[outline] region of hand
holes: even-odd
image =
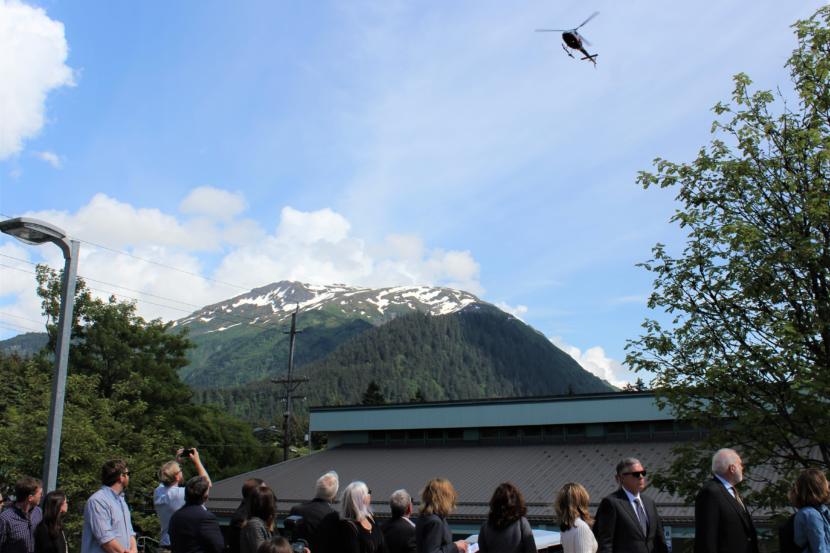
[[[191,452],[190,457],[194,462],[200,461],[200,457],[197,449],[195,448],[191,448]]]
[[[464,540],[460,540],[455,542],[455,544],[458,550],[462,552],[466,552],[468,549],[468,545],[466,541]]]

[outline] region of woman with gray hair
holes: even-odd
[[[364,482],[356,481],[349,484],[343,492],[342,501],[341,519],[339,522],[336,543],[336,550],[346,553],[387,553],[387,549],[382,532],[374,520],[371,509],[371,491]]]

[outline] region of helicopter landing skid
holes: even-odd
[[[565,45],[561,45],[562,48],[569,57],[574,58],[574,56]]]

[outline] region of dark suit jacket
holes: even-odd
[[[290,515],[298,515],[303,517],[303,522],[299,526],[294,537],[304,539],[308,542],[310,550],[314,553],[328,553],[330,548],[329,539],[335,532],[339,516],[328,501],[319,498],[315,498],[307,502],[291,507]]]
[[[415,536],[415,525],[403,517],[396,517],[388,521],[381,526],[389,553],[416,553]]]
[[[224,546],[224,542],[221,531],[215,516],[201,505],[195,505],[189,504],[179,510],[171,517],[169,530],[172,553],[222,553]]]
[[[597,553],[667,553],[668,549],[664,537],[662,523],[658,515],[654,501],[640,493],[640,497],[648,520],[647,536],[643,534],[634,509],[624,491],[621,487],[618,491],[604,498],[601,502],[596,514],[593,530],[598,543]]]
[[[416,522],[416,549],[417,553],[457,553],[458,550],[453,541],[451,529],[445,519],[433,514],[419,516]]]
[[[714,478],[705,484],[696,497],[695,506],[695,553],[758,553],[757,534],[750,515],[732,496],[720,481]]]

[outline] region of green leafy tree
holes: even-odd
[[[171,333],[169,325],[157,320],[147,322],[137,315],[134,304],[94,298],[81,278],[77,285],[57,486],[67,491],[72,507],[68,524],[76,546],[81,522],[79,509],[88,496],[100,486],[100,467],[107,459],[124,458],[131,464],[131,478],[128,497],[136,530],[154,536],[158,534],[158,523],[151,506],[152,489],[157,485],[158,466],[171,458],[178,446],[197,447],[214,480],[236,474],[273,462],[275,449],[258,443],[249,426],[214,407],[193,404],[191,391],[177,375],[187,362],[186,354],[191,345],[185,333]],[[59,275],[46,267],[37,267],[38,291],[49,320],[50,345],[39,355],[27,360],[16,356],[0,356],[0,378],[7,385],[0,403],[0,489],[7,491],[18,476],[41,474],[51,388],[52,366],[50,349],[54,348],[60,285]]]
[[[784,488],[799,470],[812,466],[830,470],[830,181],[830,7],[823,7],[807,20],[794,24],[798,45],[787,62],[798,105],[789,104],[780,92],[752,91],[749,77],[737,74],[731,103],[715,105],[714,138],[691,163],[674,163],[657,158],[655,173],[642,172],[637,179],[643,186],[675,189],[680,206],[671,220],[687,233],[686,246],[676,255],[660,244],[654,247],[652,259],[642,265],[656,278],[648,306],[668,316],[645,320],[643,335],[628,344],[627,364],[637,369],[657,374],[653,384],[660,403],[671,408],[679,417],[709,431],[703,443],[680,448],[675,462],[659,484],[690,499],[708,473],[709,457],[717,447],[738,447],[749,465],[748,476],[762,482],[761,491],[748,498],[757,504],[775,508],[786,503]],[[763,464],[772,471],[752,471]]]

